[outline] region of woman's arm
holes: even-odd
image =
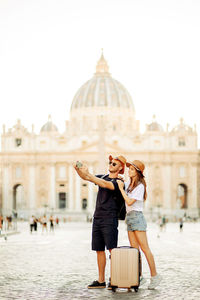
[[[136,201],[136,199],[130,198],[128,197],[124,189],[123,190],[124,186],[124,183],[122,181],[118,180],[117,181],[118,185],[121,193],[127,205],[130,206]]]

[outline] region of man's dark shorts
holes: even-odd
[[[105,245],[107,249],[112,249],[117,247],[118,237],[118,219],[116,218],[94,218],[93,220],[92,235],[92,250],[99,251],[105,251]]]

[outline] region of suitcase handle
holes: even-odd
[[[138,249],[130,246],[120,246],[115,248],[120,248],[133,249],[137,249],[139,251]]]

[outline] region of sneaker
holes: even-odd
[[[150,289],[151,290],[156,288],[160,283],[162,279],[162,276],[158,274],[156,276],[152,276],[150,280],[150,285],[149,283],[148,289]]]
[[[105,282],[101,283],[96,280],[97,281],[93,281],[93,283],[89,285],[88,284],[88,289],[102,288],[106,288],[106,283]]]
[[[111,284],[110,280],[107,286],[108,291],[109,290],[112,290]]]
[[[140,286],[146,283],[147,280],[145,280],[147,279],[142,276],[140,279]]]

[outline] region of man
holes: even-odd
[[[88,285],[88,288],[106,288],[105,275],[106,258],[105,251],[105,246],[110,252],[113,248],[117,247],[118,235],[118,213],[119,209],[117,201],[121,194],[116,180],[119,174],[124,174],[126,159],[122,156],[120,156],[113,158],[110,154],[109,159],[109,175],[98,175],[96,176],[89,173],[87,167],[85,166],[78,167],[76,164],[74,167],[81,178],[88,181],[92,182],[99,186],[98,194],[97,195],[96,206],[93,218],[92,237],[92,250],[96,251],[97,255],[98,273],[98,280],[93,281],[92,284]]]

